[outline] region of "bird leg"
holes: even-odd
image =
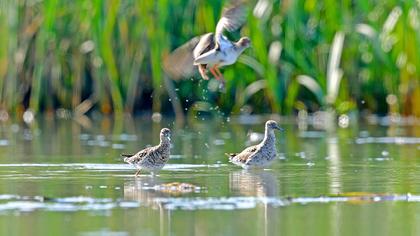
[[[224,79],[223,76],[223,75],[220,71],[218,67],[217,66],[219,65],[215,65],[214,68],[216,73],[218,73],[219,78]]]
[[[135,174],[135,177],[137,177],[140,172],[140,170],[139,168]]]
[[[206,74],[206,69],[205,65],[200,65],[202,64],[198,65],[198,67],[200,74],[201,75],[203,79],[207,80],[209,79],[207,75]]]
[[[225,88],[225,81],[223,76],[218,67],[219,64],[214,65],[211,69],[210,67],[210,71],[216,76],[216,79],[220,81],[219,89],[220,88],[222,90],[226,89]]]
[[[218,67],[218,65],[216,65],[215,68],[215,72],[217,72],[219,76],[221,83],[221,88],[224,88],[225,82],[224,76],[223,75],[220,71]]]
[[[216,71],[215,70],[216,65],[212,67],[210,67],[210,71],[214,76],[218,81],[220,79]]]

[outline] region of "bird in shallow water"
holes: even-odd
[[[163,167],[169,159],[170,155],[170,143],[171,131],[167,128],[163,128],[160,132],[160,141],[159,145],[151,147],[146,148],[140,151],[135,154],[120,154],[124,157],[124,161],[136,167],[137,169],[135,176],[139,174],[141,170],[145,170],[151,172],[153,176],[156,171],[158,171],[163,168]]]
[[[246,19],[246,8],[242,3],[238,2],[225,8],[220,19],[217,24],[215,33],[209,33],[195,37],[172,52],[164,61],[164,68],[168,75],[175,79],[190,77],[195,73],[195,66],[197,66],[200,74],[203,79],[208,80],[207,69],[209,69],[216,79],[221,81],[221,85],[224,86],[224,78],[218,67],[234,64],[243,51],[249,47],[251,42],[248,37],[241,37],[237,42],[233,42],[223,35],[224,30],[231,32],[236,30],[244,24]]]
[[[268,120],[265,125],[265,133],[264,138],[260,144],[249,147],[239,153],[225,153],[229,158],[230,162],[234,164],[242,167],[246,169],[253,167],[264,167],[268,165],[273,161],[277,154],[276,149],[275,142],[276,138],[275,137],[274,130],[278,130],[283,131],[274,120]]]

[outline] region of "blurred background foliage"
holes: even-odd
[[[248,21],[240,31],[227,35],[235,41],[242,35],[251,37],[252,45],[236,64],[222,69],[227,83],[226,93],[218,91],[215,80],[203,81],[198,76],[180,81],[171,81],[162,70],[162,58],[194,36],[213,31],[225,3],[221,1],[175,0],[138,1],[134,0],[0,0],[0,118],[11,115],[21,116],[25,111],[80,115],[93,111],[108,114],[153,112],[167,114],[175,112],[180,115],[203,111],[222,114],[246,114],[269,113],[292,114],[297,111],[335,110],[339,114],[354,111],[382,114],[420,115],[420,0],[388,0],[384,1],[346,0],[341,1],[327,0],[262,0],[245,2],[249,7]]]

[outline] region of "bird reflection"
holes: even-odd
[[[156,197],[160,197],[160,193],[155,191],[152,191],[151,188],[156,185],[160,182],[158,178],[155,178],[151,176],[140,176],[132,180],[128,181],[124,183],[124,200],[138,201],[142,203],[146,203],[148,205],[152,205],[153,201]]]
[[[163,202],[156,200],[159,198],[175,197],[183,194],[187,194],[197,190],[200,188],[192,184],[175,182],[166,183],[162,182],[160,178],[156,178],[151,176],[140,176],[124,183],[124,200],[137,201],[143,204],[159,210],[160,222],[160,235],[170,235],[172,231],[171,228],[172,216],[172,212],[170,209],[166,209]]]
[[[272,172],[260,169],[252,169],[248,170],[244,169],[246,170],[237,171],[230,174],[229,177],[230,190],[233,194],[237,194],[243,196],[247,196],[260,198],[267,197],[278,197],[278,182]],[[269,206],[267,202],[261,207],[257,208],[258,213],[255,219],[263,228],[261,232],[263,236],[264,235],[273,235],[278,231],[276,222],[279,217],[277,210]]]
[[[155,178],[151,176],[141,176],[133,180],[124,183],[124,198],[128,200],[139,201],[148,205],[155,205],[157,201],[155,200],[158,198],[177,197],[186,194],[199,191],[201,188],[195,185],[189,183],[171,182],[162,182],[159,178]]]
[[[236,194],[248,196],[261,197],[269,197],[278,195],[278,186],[277,181],[274,175],[269,171],[254,169],[249,170],[243,170],[234,172],[229,175],[229,180],[230,188],[231,192]]]

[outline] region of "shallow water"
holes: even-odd
[[[243,170],[229,163],[223,153],[237,151],[260,140],[263,126],[257,118],[250,125],[242,119],[233,119],[229,122],[220,120],[207,120],[178,126],[170,120],[164,120],[161,125],[140,119],[117,122],[106,119],[93,122],[91,127],[84,127],[73,121],[41,119],[31,125],[9,122],[0,125],[0,235],[239,235],[395,235],[420,234],[420,161],[420,125],[388,126],[352,123],[348,128],[329,127],[328,131],[316,129],[310,124],[303,127],[294,123],[293,119],[281,119],[285,132],[277,134],[278,159],[269,168],[261,170]],[[159,174],[153,177],[146,172],[135,179],[132,167],[122,163],[120,152],[134,152],[141,148],[158,142],[158,132],[164,125],[173,129],[173,144],[171,160]]]

